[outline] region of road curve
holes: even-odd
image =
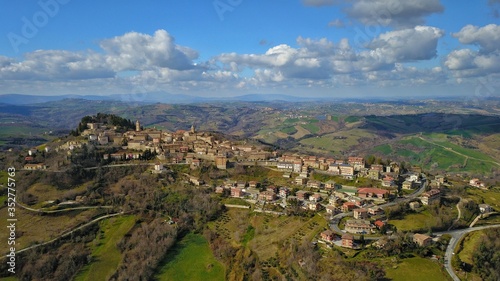
[[[435,233],[438,237],[444,234],[448,234],[452,236],[446,250],[445,257],[445,263],[444,265],[446,270],[451,277],[455,281],[460,281],[460,278],[456,275],[454,271],[451,263],[455,248],[464,235],[471,232],[476,231],[492,228],[500,227],[500,223],[496,225],[492,225],[475,227],[464,229]]]
[[[15,253],[17,254],[21,253],[25,251],[49,244],[50,244],[75,232],[97,222],[108,218],[125,214],[125,212],[121,211],[123,212],[105,215],[101,217],[97,218],[77,227],[76,228],[62,234],[57,237],[45,242],[40,244],[36,244],[18,251]],[[5,254],[4,257],[6,256]]]

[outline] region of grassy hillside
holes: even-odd
[[[135,224],[136,220],[135,216],[127,216],[123,217],[113,218],[102,221],[100,224],[101,231],[99,236],[92,242],[93,246],[92,255],[92,262],[83,269],[75,279],[76,281],[93,280],[108,280],[116,270],[122,258],[120,251],[117,246],[117,244],[132,228]]]
[[[446,272],[442,270],[439,264],[435,261],[419,257],[410,258],[401,260],[397,265],[390,267],[386,267],[387,277],[389,280],[398,281],[421,281],[419,280],[435,281],[450,280],[450,279]]]
[[[225,280],[225,267],[213,257],[212,253],[207,241],[202,235],[191,233],[187,235],[172,248],[168,253],[164,261],[164,265],[160,267],[159,273],[155,276],[155,280],[169,280],[176,281],[191,280],[195,281],[200,280]]]

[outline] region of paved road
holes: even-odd
[[[500,227],[500,225],[490,225],[488,226],[483,226],[464,229],[435,233],[435,235],[440,236],[444,234],[448,234],[452,236],[446,250],[445,257],[445,265],[444,263],[445,268],[454,281],[460,281],[460,280],[454,271],[451,263],[453,255],[454,255],[454,251],[458,243],[466,234],[471,232],[485,229],[492,228]]]
[[[53,213],[66,212],[76,210],[98,209],[111,209],[114,207],[112,206],[84,206],[74,207],[57,210],[52,210],[36,209],[25,206],[17,202],[16,201],[16,205],[20,207],[29,211],[43,213]]]
[[[40,244],[36,244],[18,251],[15,253],[17,254],[42,246],[50,244],[75,232],[97,222],[108,218],[125,214],[125,212],[121,211],[123,212],[105,215],[90,221],[86,223],[71,230],[60,235],[59,236],[48,241]],[[5,258],[6,254],[2,256]]]

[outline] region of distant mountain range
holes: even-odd
[[[0,103],[15,105],[26,105],[65,100],[66,99],[81,99],[95,101],[118,101],[127,103],[142,104],[164,103],[169,104],[187,104],[200,103],[223,102],[289,102],[293,103],[298,102],[381,102],[408,103],[412,104],[419,103],[428,99],[414,100],[414,98],[394,97],[375,97],[353,98],[317,97],[300,97],[282,94],[250,94],[232,97],[206,97],[177,94],[171,94],[163,92],[153,92],[149,93],[125,94],[103,95],[60,95],[56,96],[38,95],[12,94],[6,94],[0,95]],[[465,97],[435,97],[431,100],[452,101],[464,101]],[[489,97],[488,100],[500,100],[500,97]]]
[[[282,101],[293,102],[318,101],[318,98],[311,98],[297,97],[288,95],[272,94],[268,95],[260,94],[251,94],[234,97],[204,97],[175,94],[157,93],[148,93],[146,94],[118,94],[105,96],[93,95],[60,95],[56,96],[36,95],[12,94],[8,94],[0,95],[0,103],[16,105],[25,105],[34,104],[57,101],[68,99],[81,99],[97,101],[99,100],[108,101],[117,101],[149,104],[154,103],[183,104],[197,103],[218,102],[223,102],[227,101],[234,102],[240,101],[247,102],[263,102]]]

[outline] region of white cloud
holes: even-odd
[[[500,72],[500,51],[496,51],[486,54],[468,49],[462,49],[451,52],[446,58],[444,63],[447,68],[452,71],[456,77],[468,77],[487,76],[491,74]]]
[[[468,25],[462,28],[458,33],[451,34],[463,44],[472,44],[477,45],[481,48],[479,51],[468,49],[462,49],[453,51],[447,55],[444,64],[448,69],[452,71],[455,77],[469,77],[486,76],[500,72],[500,26],[494,24],[490,24],[483,27]]]
[[[174,43],[174,38],[164,30],[157,30],[153,36],[136,32],[132,32],[110,39],[103,40],[100,44],[101,48],[108,53],[107,61],[116,71],[129,70],[139,70],[146,69],[153,66],[158,67],[180,70],[184,70],[193,68],[192,60],[198,57],[197,52],[189,48],[179,46]]]
[[[489,52],[500,49],[500,26],[495,24],[490,24],[483,27],[479,27],[471,25],[468,25],[462,28],[460,32],[453,34],[454,37],[458,38],[459,41],[464,44],[475,44],[479,45],[484,52]]]
[[[74,79],[85,79],[106,78],[113,77],[115,73],[111,69],[107,67],[102,56],[92,52],[78,53],[66,51],[50,50],[39,50],[34,52],[26,54],[24,60],[20,62],[16,62],[12,60],[7,61],[0,64],[0,79],[11,80],[51,80]]]
[[[39,50],[25,54],[24,60],[20,61],[0,56],[0,79],[7,80],[41,80],[88,79],[111,78],[124,71],[145,71],[145,73],[158,72],[158,78],[167,79],[166,76],[171,75],[170,79],[187,79],[184,77],[193,77],[200,74],[204,66],[195,65],[192,61],[198,57],[198,53],[190,48],[176,45],[172,36],[163,30],[157,30],[153,36],[133,32],[101,41],[100,46],[104,52],[102,54],[91,51],[81,52],[75,52],[60,50]]]
[[[369,43],[367,47],[373,50],[377,57],[378,57],[389,62],[401,62],[419,60],[426,60],[434,58],[437,54],[437,47],[438,39],[444,35],[444,32],[438,28],[426,26],[417,26],[413,28],[387,32],[382,34]]]
[[[339,19],[337,19],[330,21],[328,24],[329,27],[334,27],[341,28],[345,27],[345,25],[343,21]]]

